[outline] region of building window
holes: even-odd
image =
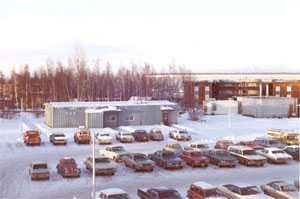
[[[109,121],[116,121],[116,116],[114,115],[109,115],[108,120]]]
[[[133,121],[134,119],[133,115],[131,115],[127,117],[126,120],[129,121]]]

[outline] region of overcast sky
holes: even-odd
[[[181,0],[87,0],[3,0],[0,7],[0,69],[6,71],[24,64],[28,64],[36,67],[44,64],[47,58],[66,60],[73,52],[76,45],[84,49],[88,58],[92,60],[99,57],[104,65],[108,60],[114,67],[133,63],[140,64],[147,62],[152,64],[159,68],[167,66],[172,63],[185,66],[196,71],[208,70],[221,72],[230,70],[241,71],[245,69],[250,70],[273,71],[271,70],[300,71],[300,0]]]

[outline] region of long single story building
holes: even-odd
[[[89,128],[102,128],[109,127],[114,128],[119,126],[138,125],[149,125],[162,124],[169,125],[177,123],[178,112],[178,108],[177,104],[169,101],[154,101],[148,100],[146,101],[130,100],[128,101],[115,101],[85,102],[51,102],[45,104],[45,123],[52,128],[75,128],[81,126],[85,126]]]

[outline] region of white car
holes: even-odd
[[[229,151],[231,155],[235,156],[238,160],[240,164],[243,164],[247,166],[264,166],[264,165],[267,161],[267,160],[264,156],[260,155],[257,154],[255,150],[249,147],[241,145],[233,145],[228,147],[228,151]]]
[[[226,185],[219,186],[217,189],[218,193],[228,198],[233,199],[270,199],[273,198],[269,196],[264,194],[257,186],[249,185],[242,185],[224,184]]]
[[[134,138],[132,134],[128,132],[124,131],[119,131],[116,136],[116,138],[119,142],[126,143],[132,143],[134,140]]]
[[[104,156],[116,161],[117,162],[122,162],[124,157],[129,155],[130,153],[128,151],[127,152],[123,146],[108,146],[104,149],[102,149],[99,151],[100,155],[104,155]]]
[[[123,190],[119,188],[109,188],[107,189],[101,190],[97,192],[96,193],[96,199],[130,199],[129,195]]]
[[[268,161],[274,163],[279,163],[284,164],[288,163],[289,160],[292,160],[292,156],[288,154],[284,151],[278,148],[270,147],[269,148],[265,148],[257,151],[257,154],[261,155],[267,158]]]
[[[286,199],[299,199],[300,195],[299,191],[296,187],[295,185],[286,183],[287,182],[281,181],[274,181],[262,186],[261,185],[261,189],[265,192],[264,193],[275,198]]]
[[[102,133],[97,133],[96,136],[95,136],[98,143],[99,144],[111,144],[112,142],[112,135],[111,137],[109,133],[104,133],[104,132]]]
[[[175,139],[175,140],[190,141],[191,139],[191,135],[187,132],[189,131],[183,130],[175,129],[177,130],[171,130],[169,134],[169,137]]]

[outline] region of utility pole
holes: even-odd
[[[96,132],[92,131],[92,155],[93,165],[92,180],[92,184],[93,188],[92,199],[96,199],[95,190],[95,133]]]

